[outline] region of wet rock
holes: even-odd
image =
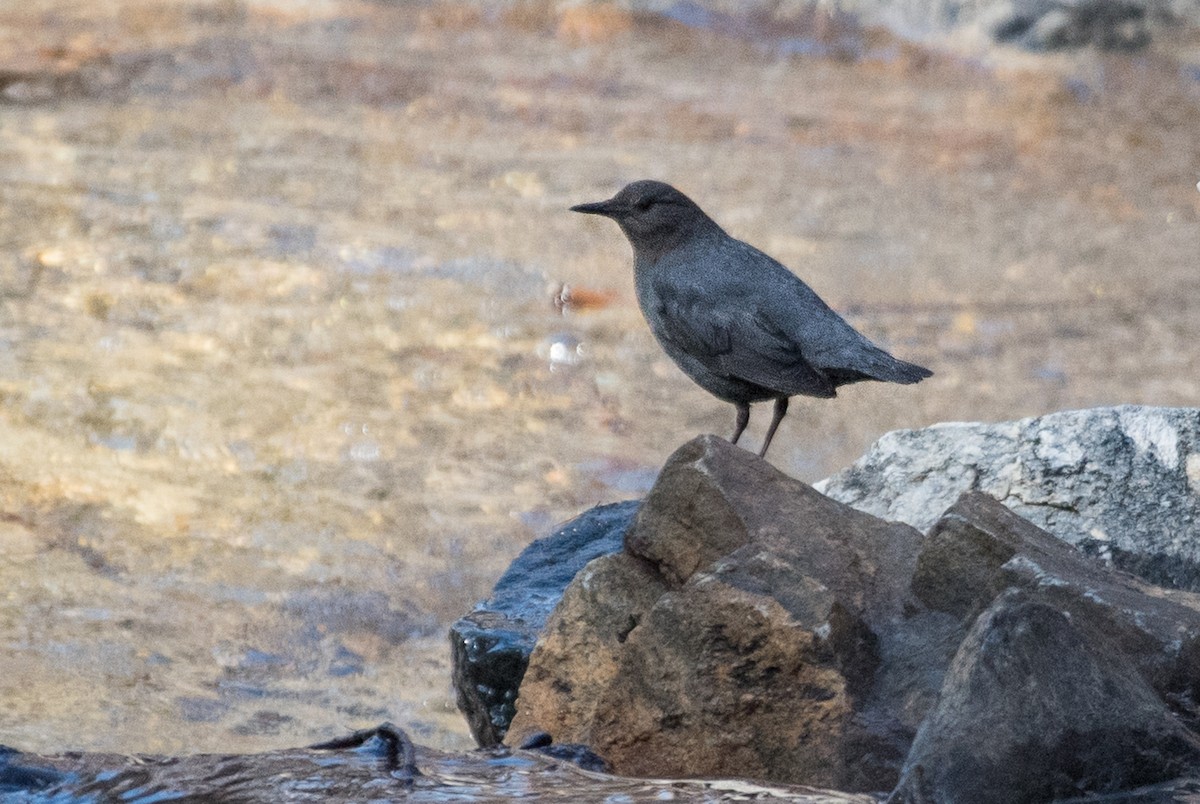
[[[908,526],[884,522],[831,500],[722,439],[705,435],[681,447],[669,460],[625,538],[625,551],[590,564],[569,587],[532,656],[509,739],[544,730],[557,741],[588,744],[620,773],[643,775],[731,775],[857,789],[891,787],[910,735],[894,734],[888,718],[867,717],[885,649],[879,637],[917,605],[908,593],[921,536]]]
[[[1107,50],[1135,50],[1148,44],[1150,39],[1148,3],[1143,0],[1022,0],[1000,4],[988,10],[984,26],[996,41],[1016,44],[1032,50],[1051,50],[1076,47],[1093,46]]]
[[[620,550],[623,536],[640,503],[634,501],[594,507],[541,540],[534,541],[517,557],[495,586],[491,597],[451,626],[452,674],[459,709],[465,714],[476,742],[483,747],[500,744],[514,713],[514,699],[538,635],[569,582],[590,560]]]
[[[914,595],[931,609],[953,615],[967,625],[1003,591],[1016,588],[1070,616],[1073,620],[1100,633],[1138,669],[1142,678],[1194,727],[1200,725],[1200,595],[1156,588],[1124,573],[1107,568],[1026,521],[982,493],[968,493],[959,500],[931,530],[921,550],[913,580]]]
[[[30,762],[14,749],[0,745],[0,794],[30,794],[37,793],[59,784],[67,780],[67,775],[53,768],[40,766]]]
[[[952,423],[886,434],[854,465],[815,485],[829,496],[880,517],[906,522],[924,531],[963,493],[975,489],[998,499],[1025,518],[1062,539],[1157,584],[1200,591],[1200,539],[1189,537],[1200,531],[1200,409],[1122,406],[1053,413],[1042,417],[994,424]]]
[[[349,735],[309,746],[311,750],[330,751],[353,751],[362,756],[373,757],[380,760],[394,779],[410,781],[421,773],[415,759],[415,747],[407,733],[393,724],[386,722],[379,726],[354,732]]]
[[[1055,800],[1087,793],[1112,793],[1175,778],[1200,768],[1200,738],[1181,727],[1123,654],[1095,632],[1088,632],[1063,612],[1018,590],[1006,593],[978,618],[956,655],[938,704],[919,730],[900,782],[889,801],[895,804],[940,803],[1000,804]]]
[[[550,735],[544,732],[539,732],[527,738],[519,747],[520,749],[536,751],[546,756],[570,762],[586,770],[601,773],[609,773],[611,769],[606,761],[586,746],[580,744],[562,743],[554,743]]]

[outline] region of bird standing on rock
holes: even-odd
[[[865,380],[912,384],[932,375],[928,369],[897,359],[872,343],[823,302],[812,289],[780,263],[755,248],[732,237],[684,194],[663,182],[644,180],[629,184],[610,200],[573,206],[570,210],[613,218],[633,246],[636,296],[650,328],[665,351],[693,381],[720,399],[733,403],[737,412],[733,444],[747,427],[751,403],[774,398],[774,414],[759,455],[764,456],[794,394],[831,399],[839,386]]]

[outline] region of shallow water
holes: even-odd
[[[696,433],[731,431],[733,411],[692,386],[656,348],[633,302],[628,247],[614,226],[565,212],[569,204],[605,198],[634,177],[671,179],[730,230],[787,262],[873,339],[937,373],[919,387],[852,387],[832,402],[797,402],[771,448],[774,464],[809,481],[847,464],[883,431],[946,420],[1007,419],[1098,403],[1196,404],[1200,398],[1200,274],[1196,273],[1200,104],[1188,43],[1139,57],[984,58],[937,52],[848,26],[812,30],[810,51],[803,32],[754,20],[735,26],[518,4],[122,0],[98,5],[30,0],[0,16],[0,416],[0,742],[33,751],[234,752],[300,745],[388,719],[405,725],[419,743],[449,750],[470,745],[450,692],[445,626],[480,598],[527,541],[589,505],[642,495],[670,451]],[[752,446],[766,427],[759,409],[748,434]]]
[[[574,802],[583,800],[627,804],[661,801],[711,802],[772,801],[802,804],[873,804],[875,797],[823,791],[799,786],[764,784],[733,780],[660,780],[623,778],[586,770],[530,752],[480,751],[467,754],[447,754],[427,749],[418,750],[411,765],[402,764],[382,754],[381,746],[368,744],[361,749],[334,753],[297,749],[260,754],[194,755],[182,758],[79,756],[69,757],[26,757],[14,775],[37,788],[9,792],[4,800],[13,804],[96,804],[116,800],[137,804],[156,804],[167,801],[236,801],[244,803],[288,801],[359,802],[366,794],[376,801],[437,802],[481,802],[511,799]],[[0,795],[8,791],[0,778]]]

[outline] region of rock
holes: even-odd
[[[1101,634],[1139,670],[1142,677],[1194,727],[1200,726],[1200,595],[1155,588],[1127,574],[1107,568],[1026,521],[986,495],[975,492],[964,495],[931,530],[922,547],[913,579],[913,594],[930,609],[945,612],[968,624],[1005,590],[1019,589]]]
[[[1066,541],[1157,584],[1200,592],[1200,415],[1197,409],[1124,406],[1054,413],[1042,417],[995,424],[953,423],[885,434],[853,466],[815,485],[828,496],[880,517],[905,522],[924,531],[964,492],[977,489],[999,500],[1026,519]]]
[[[667,586],[647,563],[622,553],[599,558],[583,569],[566,591],[540,638],[528,664],[508,744],[523,744],[531,733],[548,732],[556,742],[595,744],[572,735],[583,735],[577,724],[591,722],[600,696],[618,679],[619,659],[628,636]]]
[[[1144,0],[1026,0],[1000,4],[988,10],[984,26],[997,42],[1013,43],[1032,50],[1051,50],[1076,47],[1093,46],[1106,50],[1136,50],[1148,44],[1151,38],[1149,27],[1149,3]]]
[[[908,591],[921,536],[908,526],[884,522],[832,501],[723,439],[705,435],[681,447],[669,460],[626,536],[624,553],[594,561],[569,586],[530,660],[508,740],[545,730],[557,741],[590,745],[619,773],[641,775],[731,775],[855,789],[891,787],[912,734],[892,729],[894,718],[864,716],[880,679],[880,662],[887,649],[876,633],[890,633],[906,611],[917,608]]]
[[[673,586],[681,585],[707,566],[735,580],[743,560],[758,561],[759,586],[786,594],[787,588],[779,580],[772,586],[766,561],[771,555],[789,559],[799,572],[819,576],[856,609],[877,620],[895,614],[901,606],[899,589],[907,584],[915,565],[916,550],[922,539],[912,528],[879,520],[835,501],[716,436],[700,436],[681,447],[668,460],[625,537],[626,552],[651,562]],[[714,561],[727,557],[717,568]]]
[[[1086,793],[1114,793],[1170,779],[1200,768],[1200,738],[1181,727],[1121,652],[1093,632],[1088,633],[1064,613],[1019,591],[1006,592],[975,622],[954,659],[938,704],[918,733],[890,804],[1004,804],[1054,800]]]
[[[45,767],[26,761],[18,750],[0,744],[0,793],[9,795],[26,794],[33,800],[33,794],[38,793],[67,781],[68,775],[50,767]]]
[[[491,598],[451,626],[452,674],[459,709],[465,714],[476,742],[484,747],[500,744],[514,712],[514,700],[538,634],[572,578],[592,559],[617,551],[640,503],[632,501],[592,508],[544,538],[529,544],[495,585]]]
[[[522,750],[535,751],[549,757],[570,762],[586,770],[598,773],[609,773],[611,769],[605,760],[586,746],[578,744],[553,743],[552,738],[548,733],[540,732],[525,739],[518,748]]]
[[[818,625],[799,626],[772,597],[733,588],[710,578],[661,597],[626,641],[613,683],[601,694],[589,729],[592,743],[620,772],[640,776],[679,775],[734,775],[773,781],[791,780],[836,787],[845,787],[849,725],[853,709],[849,680],[843,673],[834,649],[817,633]],[[829,621],[838,616],[827,594],[828,606],[812,613]],[[861,624],[851,621],[844,629],[853,638]]]
[[[993,488],[1059,526],[1102,523],[1116,534],[1149,534],[1144,518],[1154,511],[1186,520],[1195,504],[1187,476],[1197,423],[1171,411],[1122,407],[993,426],[951,425],[889,436],[917,443],[890,467],[878,462],[827,481],[868,510],[905,511],[930,534],[838,503],[716,436],[697,437],[672,455],[625,533],[623,550],[593,560],[570,582],[537,642],[520,688],[507,744],[585,746],[623,775],[743,777],[861,791],[896,789],[897,801],[934,801],[973,773],[995,782],[1002,793],[1024,762],[1032,771],[1013,796],[1082,795],[1149,785],[1144,795],[1157,796],[1171,776],[1191,771],[1200,720],[1200,594],[1160,588],[1097,561],[984,494],[959,487]],[[972,729],[995,732],[989,753],[974,757],[954,740],[982,737]],[[1062,503],[1103,491],[1091,508]],[[918,506],[949,507],[936,521]],[[1125,469],[1102,466],[1104,456],[1118,456]],[[1021,688],[1021,666],[1036,683]],[[1171,541],[1177,550],[1195,549],[1182,538]]]
[[[1133,50],[1146,46],[1157,32],[1184,24],[1200,24],[1200,5],[1193,0],[840,0],[836,3],[818,3],[811,0],[755,0],[746,3],[735,0],[621,0],[620,6],[635,12],[660,15],[698,27],[729,30],[738,21],[744,27],[762,19],[781,25],[811,18],[815,10],[824,14],[855,18],[864,26],[885,26],[902,35],[924,38],[956,31],[978,32],[994,42],[1009,43],[1032,50],[1089,47],[1107,50]]]

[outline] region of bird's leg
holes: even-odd
[[[735,430],[731,440],[731,444],[736,444],[738,440],[748,425],[750,410],[749,403],[735,403],[737,413],[736,415]]]
[[[789,400],[788,397],[779,397],[775,401],[773,416],[761,449],[759,453],[759,457],[764,457],[776,431],[780,423],[786,414]]]

